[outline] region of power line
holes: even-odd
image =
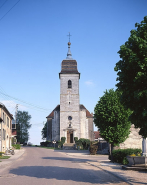
[[[6,13],[1,17],[0,21],[13,9],[20,1],[21,0],[18,0]]]
[[[24,101],[11,96],[0,91],[0,95],[1,94],[5,96],[13,99],[26,104],[30,106],[40,110],[50,112],[48,111],[53,109],[46,109],[42,107],[35,105],[32,104]]]
[[[0,7],[0,9],[3,7],[7,0],[5,0],[5,1]]]
[[[5,96],[1,94],[2,99],[7,102],[8,102],[9,106],[10,107],[12,107],[9,109],[14,109],[9,112],[13,112],[15,108],[15,102],[14,104],[10,98],[6,98]],[[6,94],[7,94],[5,90],[0,86],[0,91]]]

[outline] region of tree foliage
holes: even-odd
[[[47,121],[44,125],[44,127],[43,127],[41,132],[42,138],[43,140],[47,139]]]
[[[114,68],[117,73],[118,76],[117,81],[119,81],[116,86],[117,86],[120,91],[122,91],[121,101],[124,102],[125,106],[133,111],[132,115],[130,117],[130,121],[134,124],[136,128],[140,128],[140,130],[139,134],[143,136],[145,139],[147,136],[147,15],[144,19],[140,24],[138,23],[135,24],[136,29],[131,31],[130,37],[129,37],[127,42],[125,42],[125,44],[121,46],[119,51],[118,52],[120,55],[121,60],[120,60],[116,64],[115,68]]]
[[[94,121],[95,125],[99,128],[102,139],[103,138],[108,142],[114,146],[125,141],[131,131],[129,131],[131,124],[128,120],[128,118],[131,112],[130,110],[126,110],[123,105],[123,104],[120,103],[120,92],[111,89],[109,90],[104,92],[104,94],[100,99],[96,105],[94,111]]]
[[[31,115],[27,114],[29,113],[25,111],[21,112],[23,111],[18,111],[17,116],[16,122],[17,124],[16,131],[17,129],[17,142],[20,142],[22,144],[28,141],[29,138],[29,134],[28,129],[32,128],[31,127],[30,121],[31,117]]]

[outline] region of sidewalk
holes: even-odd
[[[14,150],[15,154],[13,155],[7,155],[11,157],[8,159],[0,159],[1,163],[0,161],[0,169],[5,168],[3,167],[8,165],[19,158],[19,157],[23,155],[25,151],[25,149],[22,149],[18,150]]]
[[[87,163],[100,169],[110,174],[115,176],[115,177],[119,178],[125,182],[132,185],[145,184],[147,185],[147,171],[140,171],[128,170],[122,169],[122,167],[123,165],[117,163],[113,163],[108,160],[108,157],[101,161],[102,155],[97,155],[95,156],[89,155],[89,151],[75,152],[70,151],[70,154],[67,150],[66,156],[67,155],[71,157],[77,157],[83,159],[87,159]]]

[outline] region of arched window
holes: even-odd
[[[72,88],[72,81],[70,80],[68,80],[68,88]]]

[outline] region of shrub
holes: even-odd
[[[65,142],[66,138],[67,137],[61,137],[61,141],[58,141],[58,147],[62,147]]]
[[[90,145],[90,140],[89,139],[81,138],[76,142],[77,146],[81,146],[83,150],[84,149],[88,149]]]
[[[58,147],[62,147],[63,145],[62,141],[57,141],[58,145]]]
[[[77,144],[78,138],[79,137],[74,137],[75,144],[76,142]]]
[[[114,150],[112,151],[113,155],[114,162],[125,164],[128,164],[128,161],[126,157],[129,155],[134,155],[134,153],[136,157],[137,156],[141,155],[142,150],[140,149],[134,149],[130,148],[128,149],[122,149]],[[111,159],[111,156],[109,156],[109,159]]]
[[[66,138],[66,137],[61,137],[61,141],[64,145]]]
[[[21,147],[21,145],[20,144],[11,145],[15,148],[13,149],[20,149]]]
[[[98,145],[96,144],[92,144],[92,142],[89,148],[90,154],[92,155],[96,155],[98,149]]]
[[[5,152],[0,152],[0,156],[2,156],[4,153]]]
[[[52,147],[52,142],[50,141],[46,141],[44,142],[40,142],[40,146],[42,146],[49,147],[47,146]]]

